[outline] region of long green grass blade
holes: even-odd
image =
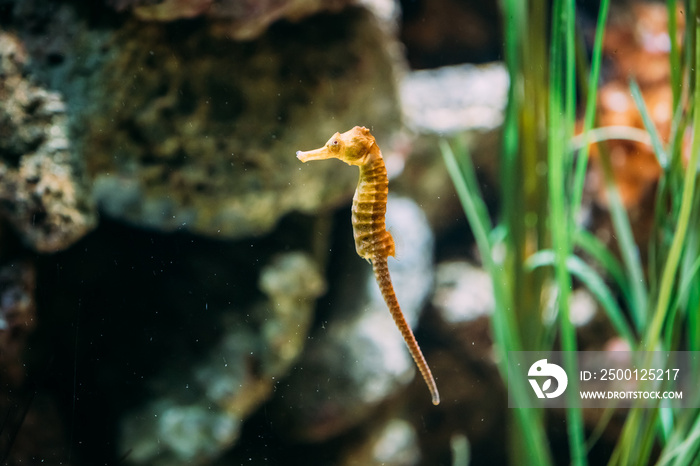
[[[564,364],[567,370],[577,373],[577,363],[575,353],[577,349],[576,332],[569,315],[569,298],[571,291],[571,281],[566,262],[572,247],[573,219],[571,205],[566,206],[567,190],[566,173],[571,171],[573,160],[569,142],[573,136],[575,123],[576,90],[575,83],[575,4],[573,0],[554,0],[553,5],[550,62],[549,98],[548,179],[550,210],[550,227],[555,258],[554,263],[555,278],[559,294],[559,313],[558,318],[562,350],[564,351]],[[578,466],[587,464],[582,414],[579,400],[575,397],[577,380],[570,381],[572,388],[567,394],[567,430],[572,464]]]
[[[672,108],[677,108],[680,101],[682,81],[681,55],[677,38],[678,28],[676,15],[677,7],[676,0],[667,0],[668,30],[670,41],[670,52],[669,56],[670,66],[670,76],[672,93],[673,99],[672,104]]]
[[[508,295],[502,288],[505,284],[499,267],[493,259],[492,248],[489,238],[490,222],[487,209],[479,193],[476,175],[466,150],[461,151],[462,163],[459,163],[450,145],[446,141],[440,140],[440,147],[449,174],[452,180],[468,221],[472,229],[485,268],[490,275],[493,283],[497,307],[497,311],[494,316],[494,327],[496,340],[500,342],[507,342],[508,346],[501,347],[505,353],[509,350],[519,351],[522,347],[515,329],[515,319],[512,315],[512,304],[507,301]]]
[[[655,312],[646,336],[646,348],[656,348],[661,334],[662,326],[668,311],[683,247],[688,229],[695,192],[695,186],[697,174],[698,158],[700,151],[700,91],[700,73],[696,67],[694,71],[695,84],[693,128],[693,139],[691,151],[686,170],[683,186],[680,211],[678,217],[677,226],[662,274],[658,298]],[[700,63],[700,33],[696,36],[695,53],[695,64]]]
[[[573,218],[576,218],[580,208],[588,162],[590,148],[588,138],[592,136],[590,132],[593,127],[595,121],[597,98],[597,92],[600,75],[604,34],[610,4],[610,0],[602,0],[600,3],[595,37],[592,52],[590,73],[588,81],[589,85],[587,91],[582,134],[583,138],[583,142],[576,165],[574,177],[574,186],[571,203],[573,210]]]
[[[682,421],[676,424],[674,431],[659,459],[656,466],[686,466],[695,465],[700,451],[700,413],[695,409],[685,411]]]
[[[575,243],[584,252],[593,258],[615,282],[620,291],[626,303],[631,303],[631,293],[628,281],[623,268],[617,259],[612,253],[597,237],[585,230],[576,230]]]
[[[672,322],[676,319],[676,315],[683,303],[687,303],[690,292],[695,289],[698,282],[697,277],[700,270],[700,257],[697,257],[689,269],[682,277],[678,292],[671,304],[668,315],[668,320]],[[695,334],[697,330],[694,328],[693,324],[697,318],[697,307],[690,307],[688,316],[689,348],[690,351],[695,351],[693,348],[696,343],[694,340],[697,338]],[[667,348],[671,349],[669,339],[666,340]]]
[[[645,327],[647,311],[647,288],[638,249],[633,236],[628,216],[619,194],[618,190],[614,182],[611,163],[608,154],[601,153],[601,163],[605,180],[610,212],[613,225],[617,238],[623,262],[628,278],[629,287],[632,293],[632,299],[630,303],[630,308],[635,328],[641,332]]]
[[[502,267],[494,261],[492,254],[492,244],[489,239],[489,220],[488,213],[478,190],[478,185],[473,167],[465,148],[460,152],[462,163],[459,163],[450,145],[446,141],[440,140],[440,147],[446,166],[473,232],[485,267],[491,276],[496,302],[496,310],[493,319],[494,334],[498,349],[502,350],[500,368],[505,381],[507,374],[507,351],[520,351],[522,348],[516,328],[516,320],[512,313],[512,306],[508,292],[504,287],[505,282],[502,272]],[[521,445],[526,451],[526,464],[539,465],[550,465],[551,461],[541,416],[532,409],[515,408],[515,416],[518,421],[523,440]],[[509,383],[513,394],[516,398],[525,397],[529,390],[523,378],[510,378]],[[527,404],[521,400],[520,405]]]
[[[629,343],[631,349],[634,349],[637,345],[635,336],[628,324],[626,319],[613,294],[601,278],[591,267],[578,257],[573,255],[568,257],[566,263],[567,269],[570,273],[578,278],[589,290],[602,306],[608,318],[619,335]],[[542,250],[529,257],[525,265],[531,269],[544,266],[555,266],[556,256],[552,250]]]
[[[640,113],[645,127],[651,139],[653,149],[658,161],[662,168],[666,169],[669,165],[669,158],[663,146],[661,139],[650,114],[647,108],[639,87],[635,80],[630,80],[630,88],[631,94]]]
[[[490,223],[486,207],[481,198],[473,189],[475,182],[472,178],[476,176],[469,170],[464,171],[460,166],[450,145],[444,140],[439,140],[440,148],[449,174],[457,193],[473,232],[478,248],[483,260],[487,266],[491,266],[491,244],[489,240]]]

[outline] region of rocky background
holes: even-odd
[[[476,265],[470,233],[437,149],[440,136],[461,137],[470,144],[491,203],[508,77],[499,60],[500,35],[497,2],[360,0],[102,0],[98,1],[0,0],[0,420],[1,464],[227,465],[231,464],[446,465],[461,457],[479,465],[505,462],[506,396],[492,357],[489,320],[493,308],[489,279]],[[398,297],[436,377],[443,402],[434,408],[371,277],[371,268],[355,254],[350,225],[350,203],[358,172],[340,163],[299,164],[294,151],[319,147],[334,133],[359,125],[370,127],[383,150],[392,183],[387,222],[397,242],[398,259],[390,264]],[[579,323],[601,339],[609,334],[589,296],[580,295]]]

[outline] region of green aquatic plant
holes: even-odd
[[[574,351],[578,349],[575,330],[570,320],[568,304],[574,278],[594,295],[616,332],[635,350],[700,350],[700,289],[696,286],[700,264],[700,199],[696,186],[700,137],[694,138],[687,163],[683,162],[683,143],[687,128],[700,136],[700,116],[694,113],[700,106],[700,73],[695,65],[700,62],[697,3],[689,0],[682,7],[673,0],[668,0],[671,76],[674,116],[669,142],[664,143],[656,130],[637,85],[632,81],[629,88],[644,122],[646,132],[633,128],[595,128],[597,93],[602,57],[602,45],[610,1],[601,0],[589,68],[580,69],[574,0],[555,0],[550,4],[542,0],[502,0],[505,39],[505,57],[511,81],[501,154],[500,212],[492,225],[467,149],[458,141],[441,141],[442,154],[476,240],[481,259],[493,282],[496,307],[492,325],[503,377],[507,376],[507,353],[513,351],[552,349],[555,340],[568,357],[563,361],[569,371],[575,371]],[[652,409],[631,409],[609,464],[648,464],[655,460],[654,447],[660,451],[659,464],[696,465],[700,454],[700,425],[698,409],[676,410],[663,405]],[[613,179],[612,168],[605,146],[606,139],[641,140],[651,145],[662,168],[653,215],[654,232],[648,245],[636,244],[627,213]],[[611,219],[620,258],[576,221],[581,208],[590,145],[598,143]],[[542,409],[513,409],[510,445],[514,464],[552,464],[552,450],[547,437]],[[581,409],[570,396],[565,418],[571,464],[586,465],[588,452],[604,430],[614,411],[608,408],[587,439]],[[556,295],[556,321],[550,324],[542,318],[545,299],[553,290]],[[523,380],[511,376],[509,392],[516,398],[529,389]],[[688,20],[681,44],[676,39],[679,35],[676,13],[679,6]],[[577,107],[583,110],[581,134],[575,137]],[[649,261],[645,265],[640,258],[639,247],[649,247]]]

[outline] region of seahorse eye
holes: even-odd
[[[338,151],[340,146],[338,145],[340,144],[338,140],[336,139],[331,139],[327,144],[328,148],[334,152],[336,152]]]

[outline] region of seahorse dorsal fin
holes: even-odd
[[[394,227],[387,225],[386,229],[394,243],[394,252],[391,256],[395,258],[396,260],[400,260],[400,252],[403,248],[404,243],[403,242],[403,238],[401,234],[395,234],[396,231]]]

